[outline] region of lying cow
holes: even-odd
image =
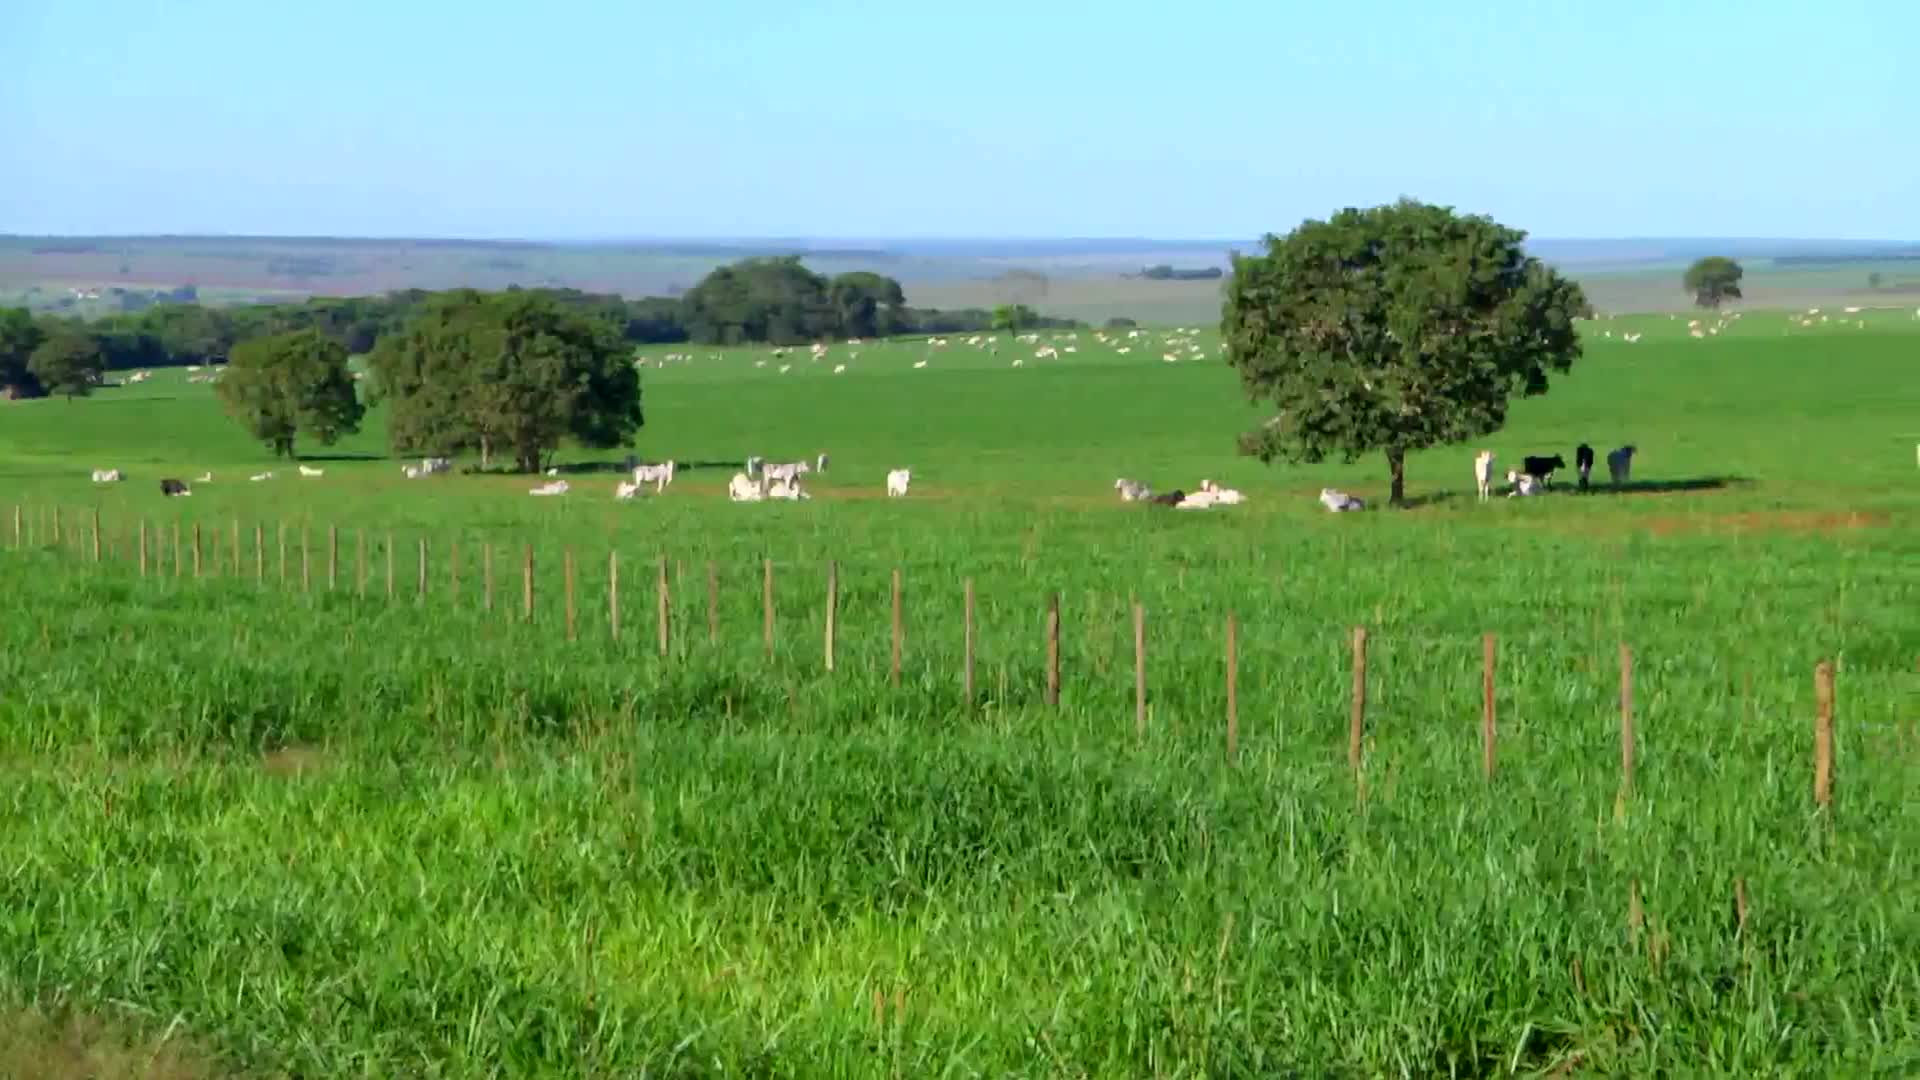
[[[1329,512],[1352,512],[1364,510],[1364,503],[1360,499],[1335,489],[1328,488],[1321,491],[1319,499]]]
[[[186,482],[182,480],[173,478],[162,478],[160,482],[160,487],[163,497],[190,496],[191,492]]]

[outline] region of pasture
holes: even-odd
[[[22,1029],[69,1014],[187,1047],[212,1075],[1400,1075],[1906,1072],[1920,1065],[1920,909],[1912,900],[1920,638],[1920,323],[1907,308],[1813,319],[1755,310],[1701,340],[1666,314],[1586,323],[1586,359],[1487,441],[1502,472],[1526,454],[1640,448],[1626,488],[1476,503],[1469,446],[1413,455],[1407,512],[1326,515],[1313,496],[1328,485],[1385,503],[1381,460],[1270,468],[1232,455],[1233,435],[1256,421],[1208,332],[1102,345],[1086,330],[1048,359],[1011,345],[835,344],[825,359],[679,345],[648,350],[641,454],[683,465],[665,495],[616,503],[609,454],[562,451],[571,494],[529,499],[530,477],[402,478],[375,411],[361,437],[313,453],[319,479],[269,461],[181,371],[85,400],[0,404],[0,515],[20,504],[30,543],[0,517],[0,755],[5,755],[0,1006]],[[729,504],[724,486],[746,454],[794,458],[832,456],[801,504]],[[1209,478],[1249,494],[1245,507],[1156,513],[1114,497],[1121,475],[1170,490]],[[1813,807],[1814,663],[1837,666],[1834,805]],[[1350,766],[1351,628],[1369,633],[1361,765]],[[1482,634],[1496,634],[1497,767],[1483,775]],[[1622,784],[1619,646],[1634,652],[1635,775]],[[1046,700],[1045,613],[1059,598],[1060,702]],[[1236,618],[1235,754],[1226,752],[1225,622]],[[157,478],[209,472],[190,499],[160,500]],[[1137,704],[1133,602],[1144,612],[1146,709]],[[894,572],[905,634],[898,685],[891,679]],[[835,579],[835,669],[823,664],[828,573]],[[883,498],[887,469],[913,467],[909,497]],[[201,526],[201,573],[169,545]],[[532,550],[535,615],[524,617],[520,560]],[[610,557],[624,585],[618,637],[610,613]],[[323,570],[330,527],[342,552],[332,589]],[[563,609],[569,559],[576,579],[573,641]],[[116,466],[129,481],[95,488],[87,471]]]

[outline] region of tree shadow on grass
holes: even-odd
[[[360,462],[389,460],[387,455],[363,452],[332,452],[328,453],[301,453],[296,460],[300,463]]]

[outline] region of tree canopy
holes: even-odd
[[[294,457],[296,437],[305,435],[332,446],[341,436],[357,432],[365,410],[357,395],[345,348],[313,328],[246,341],[236,347],[215,390],[229,414],[279,456]]]
[[[1404,464],[1407,452],[1487,435],[1503,426],[1510,396],[1546,393],[1549,372],[1567,372],[1581,353],[1574,322],[1587,307],[1579,287],[1522,251],[1525,234],[1481,216],[1459,216],[1448,208],[1406,200],[1372,209],[1344,209],[1326,221],[1308,220],[1285,236],[1267,235],[1265,255],[1235,256],[1222,319],[1229,358],[1251,400],[1273,404],[1277,414],[1241,439],[1241,450],[1269,463],[1277,458],[1313,464],[1336,454],[1351,462],[1370,452],[1384,451],[1391,475],[1391,503],[1405,503]]]
[[[1705,308],[1718,308],[1724,301],[1742,298],[1740,283],[1744,273],[1743,268],[1733,259],[1720,256],[1708,256],[1697,260],[1687,270],[1684,277],[1684,288],[1694,295],[1696,305]]]
[[[639,376],[625,342],[608,322],[568,309],[551,296],[530,292],[485,293],[459,291],[438,295],[423,306],[399,333],[386,336],[370,357],[382,396],[387,400],[391,441],[397,451],[445,454],[477,447],[488,462],[495,448],[510,451],[519,470],[533,472],[564,437],[596,449],[628,444],[643,422]]]
[[[103,359],[100,345],[92,334],[79,326],[61,325],[46,335],[29,356],[28,367],[30,372],[49,394],[59,394],[71,399],[90,395],[103,373]]]
[[[25,308],[0,308],[0,395],[10,393],[23,397],[38,397],[42,390],[29,365],[31,356],[44,340],[44,332]]]

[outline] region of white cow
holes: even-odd
[[[1146,485],[1129,479],[1121,478],[1115,480],[1114,487],[1120,494],[1123,501],[1142,501],[1151,497],[1152,493],[1150,488]]]
[[[766,496],[763,486],[746,473],[736,473],[730,481],[728,491],[731,501],[742,502],[762,501]]]
[[[623,482],[617,484],[615,492],[616,499],[625,500],[634,498],[640,490],[640,484],[636,482]]]
[[[1200,490],[1210,496],[1215,505],[1239,505],[1245,501],[1245,496],[1238,490],[1221,488],[1210,480],[1202,479]]]
[[[1534,476],[1515,470],[1509,470],[1505,477],[1512,488],[1506,496],[1510,498],[1535,496],[1538,492],[1538,481]]]
[[[307,466],[303,464],[298,467],[299,475],[303,477],[312,478],[322,477],[324,474],[324,470],[317,468]]]
[[[910,482],[910,469],[899,469],[889,471],[886,478],[886,496],[891,497],[898,497],[907,495]]]
[[[811,471],[811,465],[804,461],[765,465],[762,473],[768,481],[784,481],[790,483],[797,483],[798,477]]]
[[[1494,452],[1483,449],[1474,457],[1474,465],[1478,497],[1482,501],[1489,499],[1493,474]]]
[[[425,475],[431,475],[448,472],[452,469],[450,459],[439,457],[429,457],[422,460],[421,469]]]
[[[1175,509],[1184,510],[1198,510],[1209,509],[1216,505],[1217,500],[1213,493],[1203,489],[1198,491],[1184,494],[1181,500],[1175,504]]]
[[[270,481],[274,478],[274,474],[271,470],[259,474],[255,474],[249,477],[250,482]]]
[[[829,457],[826,453],[822,452],[817,457],[814,467],[816,472],[823,473],[828,470]]]
[[[91,478],[94,483],[113,483],[120,482],[124,479],[121,471],[117,468],[104,470],[96,469],[92,471]]]
[[[784,481],[776,480],[768,487],[767,496],[774,499],[793,500],[810,499],[810,496],[801,489],[798,478]]]
[[[1632,459],[1637,449],[1631,444],[1612,451],[1606,456],[1612,482],[1616,486],[1629,482]]]
[[[211,471],[208,471],[195,478],[194,483],[209,483],[213,482],[213,475]]]
[[[662,464],[642,465],[635,468],[633,475],[636,485],[650,483],[654,483],[656,493],[663,491],[665,486],[671,483],[675,472],[675,463],[670,460]]]
[[[764,464],[764,458],[756,455],[747,457],[745,464],[745,475],[750,479],[756,477]]]
[[[1319,499],[1330,512],[1347,512],[1364,510],[1364,504],[1362,500],[1335,489],[1328,488],[1321,491]]]
[[[571,487],[566,480],[553,480],[530,490],[530,494],[537,496],[554,496],[566,494]]]
[[[424,467],[412,465],[403,465],[402,469],[404,477],[411,480],[423,478],[428,475]]]

